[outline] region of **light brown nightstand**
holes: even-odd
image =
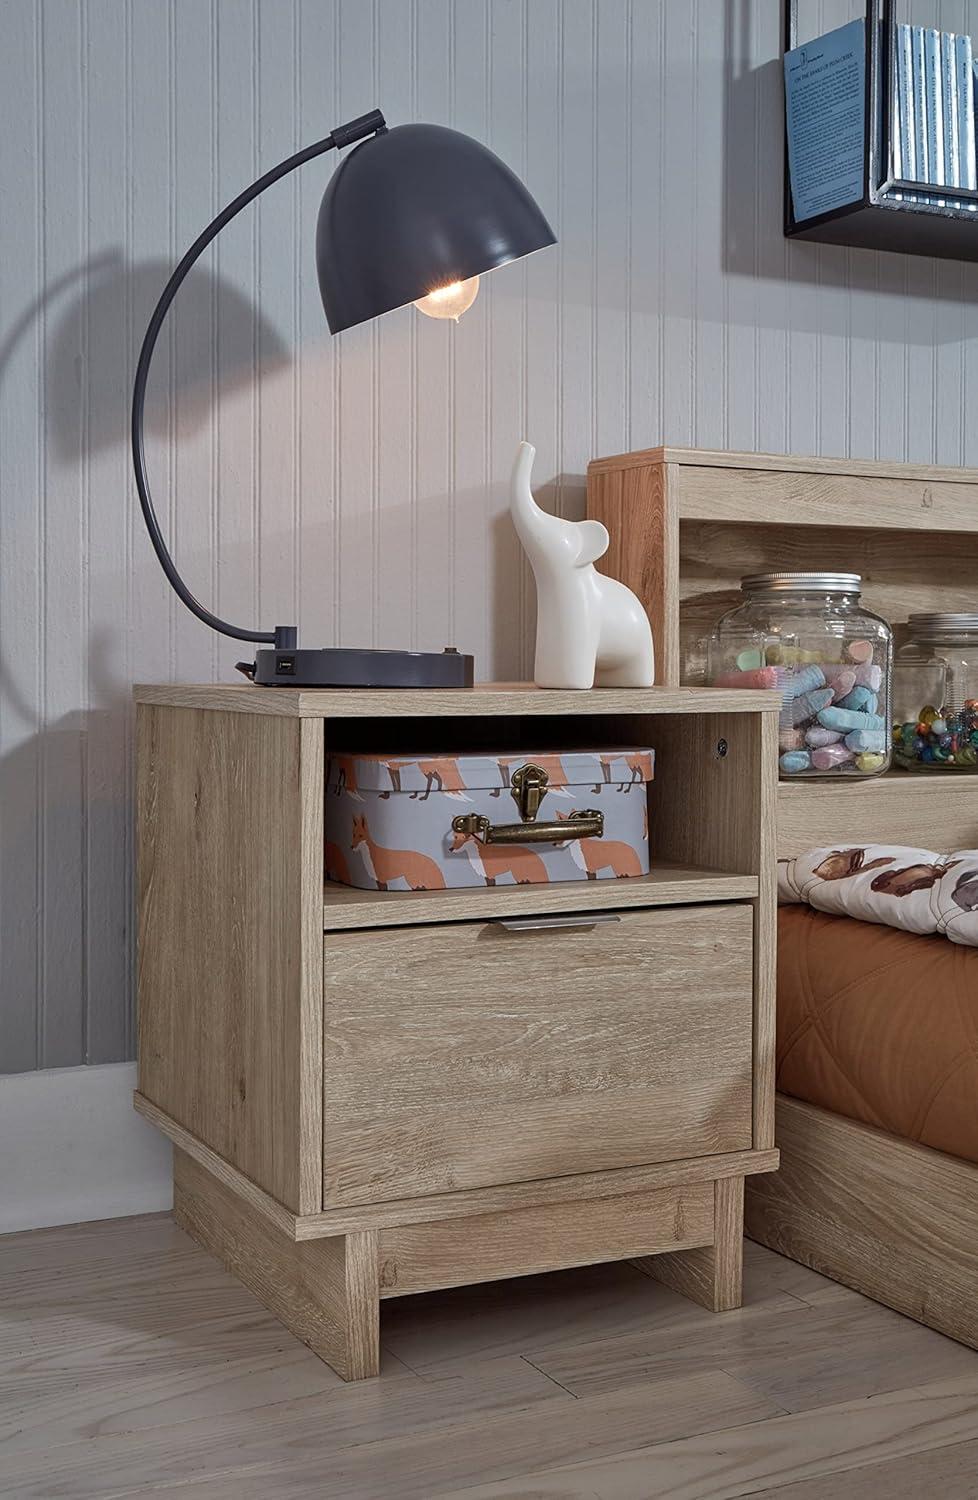
[[[139,1110],[175,1142],[175,1216],[305,1342],[349,1380],[377,1373],[381,1298],[622,1257],[716,1310],[740,1305],[743,1177],[777,1167],[773,1145],[776,695],[708,689],[541,691],[519,684],[424,692],[263,689],[250,686],[138,687]],[[394,751],[566,748],[569,744],[655,746],[657,776],[650,789],[651,874],[639,879],[433,892],[369,892],[323,883],[324,760],[327,748]]]

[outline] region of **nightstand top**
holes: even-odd
[[[777,692],[708,688],[595,689],[584,691],[538,689],[531,683],[488,683],[465,689],[299,689],[258,687],[245,684],[182,684],[136,685],[132,691],[136,703],[301,718],[459,717],[522,715],[648,714],[667,715],[719,712],[779,712],[781,698]]]

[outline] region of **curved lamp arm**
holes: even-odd
[[[142,512],[151,542],[167,579],[186,607],[209,627],[234,639],[272,644],[279,649],[290,649],[296,646],[297,630],[296,626],[277,626],[273,632],[237,627],[219,618],[197,600],[179,573],[164,540],[153,504],[146,471],[144,436],[144,406],[149,371],[159,332],[180,286],[197,259],[218,234],[239,212],[273,183],[321,153],[348,145],[387,129],[382,113],[376,110],[334,130],[328,137],[307,147],[272,168],[230,202],[194,242],[173,271],[157,303],[143,341],[137,365],[132,401],[131,438],[136,484]]]

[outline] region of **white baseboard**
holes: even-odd
[[[0,1076],[0,1233],[164,1210],[172,1205],[171,1150],[170,1143],[133,1111],[131,1097],[137,1079],[135,1062]]]

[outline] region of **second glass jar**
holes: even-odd
[[[890,687],[893,639],[888,624],[861,604],[861,575],[823,572],[771,572],[743,578],[744,601],[721,618],[711,635],[708,678],[716,686],[777,689],[784,695],[779,725],[779,767],[783,780],[878,776],[889,767]]]
[[[897,653],[894,668],[893,695],[893,755],[897,765],[904,769],[978,772],[978,614],[974,613],[911,614],[908,624],[910,639]]]

